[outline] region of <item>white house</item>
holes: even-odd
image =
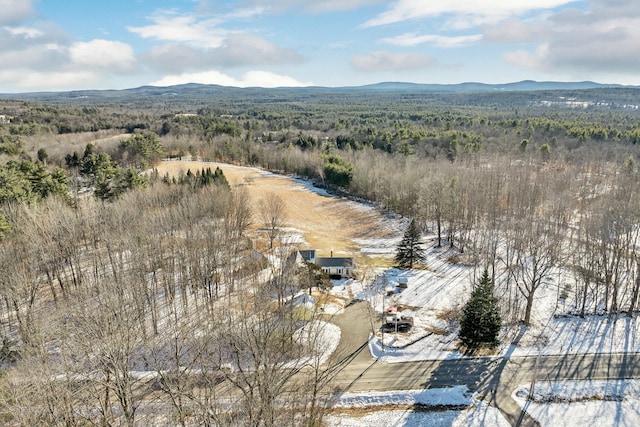
[[[355,268],[355,264],[353,258],[343,257],[316,257],[316,263],[321,269],[324,272],[332,278],[347,278],[352,277]]]

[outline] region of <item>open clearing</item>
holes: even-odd
[[[333,250],[334,256],[352,256],[361,261],[361,250],[363,241],[389,240],[389,250],[395,250],[395,240],[402,236],[404,222],[400,219],[386,217],[380,209],[351,201],[347,199],[331,196],[323,190],[313,187],[306,182],[289,177],[276,175],[256,168],[236,166],[212,162],[192,161],[163,161],[156,167],[161,177],[167,173],[172,177],[184,174],[190,169],[192,173],[202,169],[220,167],[231,186],[246,188],[254,209],[253,229],[257,231],[260,226],[260,220],[255,211],[259,201],[269,193],[275,193],[285,201],[287,226],[283,240],[302,241],[302,248],[316,249],[319,256],[329,256]]]

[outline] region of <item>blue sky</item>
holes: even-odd
[[[499,84],[527,79],[567,81],[591,80],[608,83],[640,84],[640,3],[635,0],[395,0],[15,0],[0,0],[0,92],[88,89],[120,89],[150,84],[161,86],[190,82],[243,86],[347,86],[389,81],[428,83],[456,83],[474,81]]]

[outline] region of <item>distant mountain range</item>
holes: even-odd
[[[356,89],[385,90],[395,91],[404,90],[411,91],[471,93],[476,92],[517,91],[566,90],[579,90],[603,88],[611,88],[630,87],[616,84],[603,84],[590,81],[574,82],[557,82],[551,81],[539,82],[531,80],[524,80],[524,81],[502,84],[488,84],[476,82],[468,82],[457,84],[421,84],[398,82],[386,82],[356,87]]]
[[[147,86],[118,90],[81,90],[61,92],[39,92],[0,94],[0,98],[7,99],[60,103],[69,102],[110,102],[122,100],[146,100],[174,98],[188,99],[213,96],[251,99],[255,97],[261,98],[262,102],[268,102],[273,95],[282,99],[291,96],[304,98],[324,94],[330,95],[341,94],[370,94],[375,93],[388,95],[399,94],[458,94],[462,95],[531,92],[568,91],[602,89],[630,89],[635,92],[640,86],[627,86],[616,84],[603,84],[590,81],[576,82],[541,82],[527,80],[518,82],[502,84],[489,84],[474,82],[455,84],[425,84],[401,82],[385,82],[361,86],[327,87],[316,86],[310,87],[285,87],[269,89],[258,87],[243,88],[193,83],[165,87]]]

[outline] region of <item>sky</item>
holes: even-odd
[[[94,89],[122,89],[146,85],[165,86],[189,82],[244,87],[310,86],[351,86],[390,81],[449,84],[467,82],[505,83],[523,80],[588,81],[640,85],[640,1],[631,0],[299,0],[0,0],[0,93]]]

